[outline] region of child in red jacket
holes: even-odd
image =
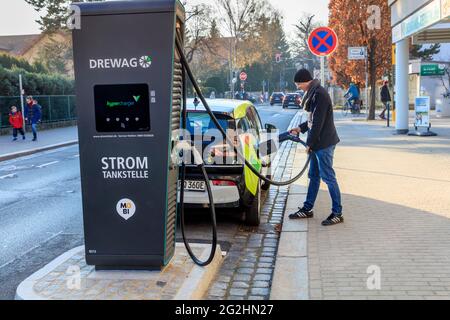
[[[18,132],[22,135],[22,139],[25,140],[25,133],[23,129],[23,118],[22,113],[18,111],[16,106],[12,106],[11,108],[11,112],[9,115],[9,121],[13,128],[13,141],[17,141]]]

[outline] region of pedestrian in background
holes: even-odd
[[[38,103],[32,96],[28,96],[26,99],[27,104],[25,108],[25,119],[27,122],[32,127],[33,139],[32,141],[37,141],[37,126],[40,121],[41,121],[41,117],[42,113],[41,112],[42,108]]]
[[[380,93],[382,104],[383,102],[384,109],[380,115],[379,116],[380,118],[385,120],[386,119],[385,114],[389,105],[391,101],[391,97],[388,85],[389,82],[386,79],[386,82],[385,80],[381,89],[381,93]]]
[[[22,135],[22,139],[24,140],[26,139],[25,134],[23,127],[23,117],[21,112],[17,110],[17,106],[12,106],[10,110],[11,110],[10,114],[9,115],[9,121],[11,125],[13,128],[13,141],[17,141],[18,132]]]
[[[302,219],[313,218],[314,214],[313,209],[319,192],[321,179],[327,184],[332,201],[332,211],[328,218],[322,222],[322,226],[329,226],[344,222],[341,199],[341,194],[333,166],[334,152],[337,144],[340,142],[334,122],[333,109],[331,98],[325,88],[320,85],[320,81],[313,79],[309,71],[305,69],[301,69],[297,73],[294,80],[298,89],[306,92],[302,103],[304,110],[309,113],[309,117],[308,121],[301,124],[299,128],[291,130],[292,134],[308,133],[307,143],[307,153],[311,153],[311,160],[309,172],[309,177],[310,181],[306,200],[302,207],[297,212],[290,215],[289,219]]]

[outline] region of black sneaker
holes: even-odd
[[[295,213],[289,215],[289,218],[292,219],[306,219],[313,218],[314,214],[312,210],[307,210],[304,208],[300,208],[298,209],[300,210]]]
[[[332,213],[327,219],[322,222],[322,226],[331,226],[336,224],[343,223],[344,221],[344,219],[341,213],[340,215],[333,213]]]

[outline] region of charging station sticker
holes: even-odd
[[[117,212],[123,219],[128,220],[135,214],[136,210],[136,206],[134,202],[132,200],[128,199],[122,199],[117,203],[116,208]]]

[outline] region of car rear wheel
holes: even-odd
[[[258,185],[257,191],[254,199],[251,205],[245,208],[245,223],[250,226],[258,226],[260,225],[261,205],[261,180]]]

